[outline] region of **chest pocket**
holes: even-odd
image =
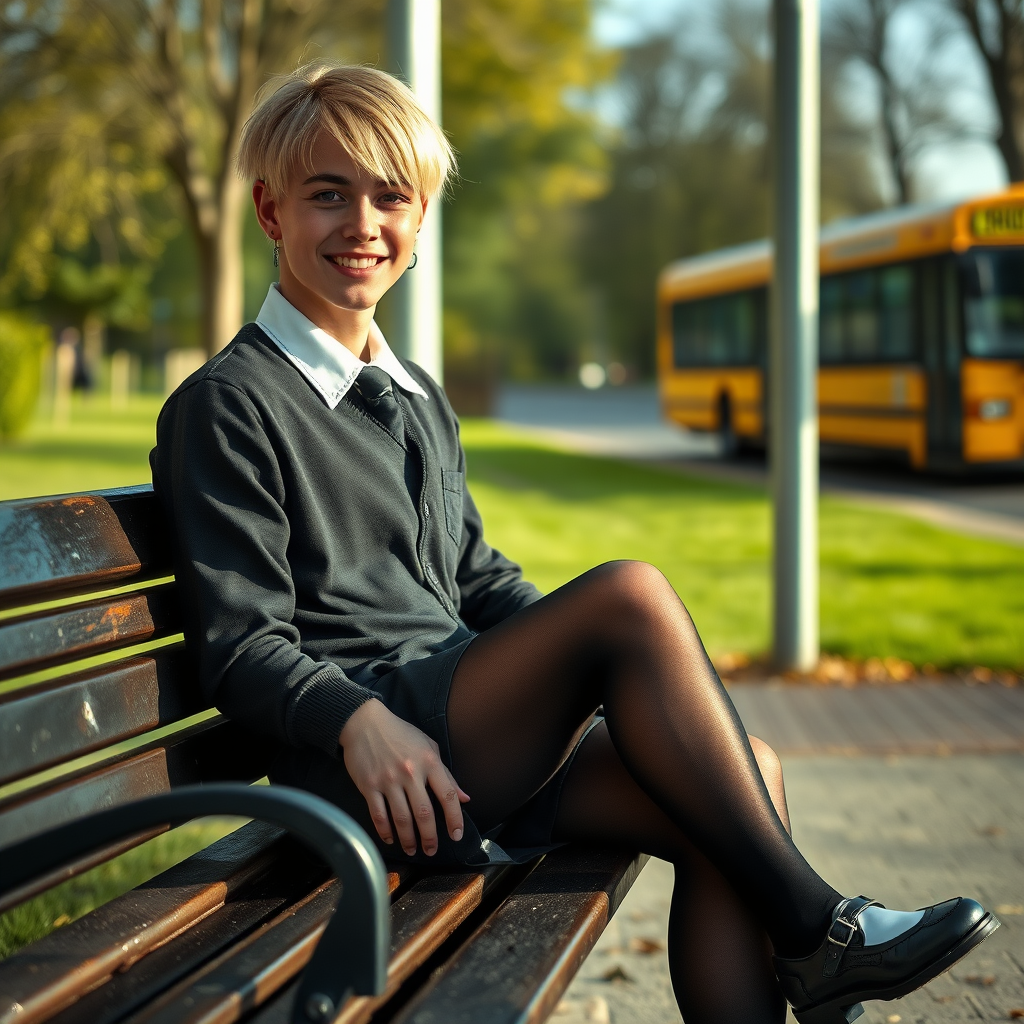
[[[457,544],[461,542],[463,523],[463,499],[464,475],[462,471],[442,469],[442,482],[446,525],[448,533]]]

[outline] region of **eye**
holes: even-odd
[[[408,196],[395,192],[390,192],[382,195],[379,201],[388,204],[398,204],[407,203],[410,201]]]
[[[335,203],[344,199],[341,193],[334,190],[327,190],[316,193],[313,197],[314,201],[329,203]]]

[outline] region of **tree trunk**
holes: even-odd
[[[1000,126],[996,141],[1011,181],[1024,180],[1024,155],[1018,134],[1018,125],[1024,118],[1024,113],[1018,100],[1022,84],[1013,80],[1019,72],[1020,55],[1012,52],[1014,47],[1019,45],[1021,26],[1015,4],[1002,0],[997,3],[999,18],[998,48],[992,49],[987,45],[985,32],[981,23],[977,0],[956,0],[956,5],[966,22],[971,35],[984,61],[998,113]]]
[[[204,312],[204,342],[209,354],[213,355],[229,343],[243,324],[244,286],[242,241],[243,219],[246,207],[247,189],[245,183],[232,173],[227,175],[221,195],[217,230],[211,240],[212,262],[209,290],[204,289],[203,300],[210,305]]]

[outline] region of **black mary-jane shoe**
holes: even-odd
[[[925,909],[920,922],[887,942],[868,946],[858,920],[865,907],[883,905],[862,896],[840,902],[823,945],[811,956],[800,959],[773,958],[778,979],[799,1024],[850,1024],[863,1013],[862,1000],[890,1000],[906,995],[949,968],[999,927],[999,921],[975,901],[959,897]]]

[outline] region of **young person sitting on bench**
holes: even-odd
[[[428,206],[438,200],[454,163],[449,143],[402,83],[375,69],[317,64],[286,77],[263,99],[245,127],[237,166],[250,181],[259,224],[273,243],[281,271],[256,320],[170,397],[159,419],[153,483],[177,537],[179,586],[186,598],[187,644],[207,692],[226,715],[285,745],[271,779],[320,793],[359,820],[391,859],[466,865],[530,857],[567,841],[639,849],[675,864],[669,957],[676,997],[687,1024],[783,1022],[787,997],[804,1023],[852,1021],[863,998],[893,998],[921,985],[964,955],[999,924],[977,902],[960,898],[908,914],[838,893],[813,870],[790,839],[779,761],[766,745],[748,737],[683,604],[658,568],[629,560],[604,564],[544,597],[484,537],[482,521],[467,489],[457,421],[440,387],[419,366],[394,356],[373,319],[378,301],[415,262],[414,243]]]

